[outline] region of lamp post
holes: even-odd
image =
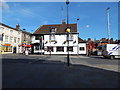
[[[108,43],[110,43],[110,21],[109,12],[110,8],[108,8],[106,9],[107,13],[107,22],[108,34]]]
[[[81,18],[77,18],[77,30],[78,36],[79,38],[78,26],[78,22],[80,19]],[[79,42],[78,40],[77,49],[77,55],[79,55],[79,44],[78,46]]]
[[[66,0],[67,10],[67,30],[66,28],[67,36],[67,45],[68,43],[67,50],[68,51],[67,58],[67,63],[68,67],[70,63],[69,56],[69,34],[70,30],[68,26],[69,22],[68,16],[69,18],[68,13],[68,8],[69,0]]]
[[[49,50],[50,52],[50,57],[51,55],[51,41],[52,33],[50,31],[50,46]]]

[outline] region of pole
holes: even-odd
[[[50,57],[51,55],[51,40],[52,34],[50,32],[50,49],[49,47],[50,53]]]
[[[109,12],[110,8],[107,8],[107,22],[108,34],[108,43],[110,43],[110,21]]]
[[[69,32],[67,32],[67,40],[68,48],[67,46],[68,51],[67,58],[67,63],[68,67],[70,63],[69,56]],[[67,10],[67,27],[68,29],[69,20],[68,16],[69,18],[68,11],[68,6],[69,2],[70,1],[66,0]]]
[[[78,22],[80,19],[78,17],[77,22],[77,30],[78,36],[79,38],[78,26]],[[78,46],[79,42],[78,40],[77,49],[77,55],[79,55],[79,44]]]

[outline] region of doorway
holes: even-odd
[[[17,48],[15,46],[13,49],[13,53],[16,53]]]

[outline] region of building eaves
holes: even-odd
[[[13,29],[17,31],[20,31],[14,28],[4,24],[0,22],[0,25],[3,26],[7,27],[8,28]]]
[[[27,34],[32,34],[29,32],[27,32],[20,29],[19,30],[15,28],[11,27],[0,22],[0,25],[3,26],[7,27],[8,28],[13,29],[17,31],[20,31]]]

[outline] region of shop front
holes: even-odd
[[[25,53],[25,49],[26,50],[30,51],[28,52],[31,53],[31,49],[32,45],[27,45],[23,44],[21,45],[22,49],[22,53]]]
[[[2,54],[7,53],[12,53],[13,51],[12,47],[13,48],[11,45],[11,44],[4,43],[6,44],[2,44],[0,47],[1,51]]]

